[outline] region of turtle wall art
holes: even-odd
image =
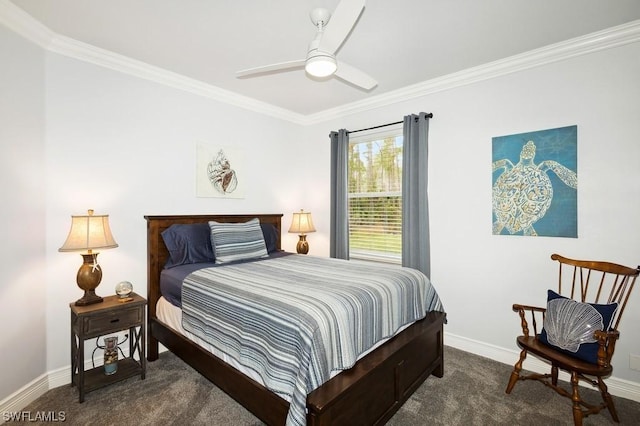
[[[196,187],[198,197],[213,197],[236,198],[243,198],[243,181],[241,176],[241,166],[242,156],[237,149],[218,147],[211,147],[199,144],[197,148]]]
[[[544,236],[577,238],[577,125],[492,138],[492,159],[493,181],[492,199],[493,217],[493,235],[504,235]]]

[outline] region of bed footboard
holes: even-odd
[[[394,338],[363,358],[350,370],[343,372],[308,395],[307,403],[308,413],[308,425],[319,426],[342,424],[385,424],[430,374],[441,378],[443,374],[443,333],[444,313],[428,313],[426,318],[413,325]]]
[[[383,424],[388,421],[419,386],[431,375],[443,377],[443,326],[445,314],[433,312],[363,358],[351,369],[340,374],[309,394],[307,400],[307,426],[351,425],[355,422],[359,424]],[[244,375],[221,360],[177,333],[157,319],[151,319],[148,333],[161,343],[268,425],[284,425],[287,416],[289,404],[260,384]]]

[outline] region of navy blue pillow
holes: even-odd
[[[618,303],[606,304],[596,304],[582,303],[562,296],[551,290],[548,290],[547,312],[546,312],[542,331],[539,338],[543,343],[556,348],[569,355],[597,365],[598,344],[594,336],[594,330],[610,330],[612,319],[618,307]]]
[[[276,227],[272,224],[264,223],[260,223],[261,226],[268,254],[277,250],[277,244],[278,232]]]
[[[209,262],[214,262],[215,258],[210,237],[210,230],[207,223],[198,223],[196,224],[176,224],[172,225],[161,233],[162,237],[169,252],[170,256],[164,268],[169,268],[185,264]]]

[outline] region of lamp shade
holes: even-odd
[[[291,225],[288,231],[290,233],[307,234],[305,233],[315,232],[316,230],[313,224],[311,214],[310,212],[305,212],[302,210],[298,213],[293,213],[293,217]]]
[[[114,239],[110,229],[108,215],[94,215],[92,210],[88,210],[88,215],[72,215],[72,222],[70,230],[66,240],[63,245],[59,250],[61,252],[82,251],[86,250],[115,248],[119,246]]]

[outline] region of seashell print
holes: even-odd
[[[547,339],[549,343],[565,350],[572,352],[577,352],[581,344],[596,342],[594,335],[594,330],[602,330],[604,327],[602,315],[592,306],[588,304],[578,302],[571,299],[559,298],[548,301],[547,310],[544,321],[544,328],[547,334]]]
[[[237,179],[236,172],[231,167],[230,163],[222,149],[217,154],[216,158],[209,162],[207,169],[209,179],[213,187],[220,193],[224,194],[233,192],[237,187]]]

